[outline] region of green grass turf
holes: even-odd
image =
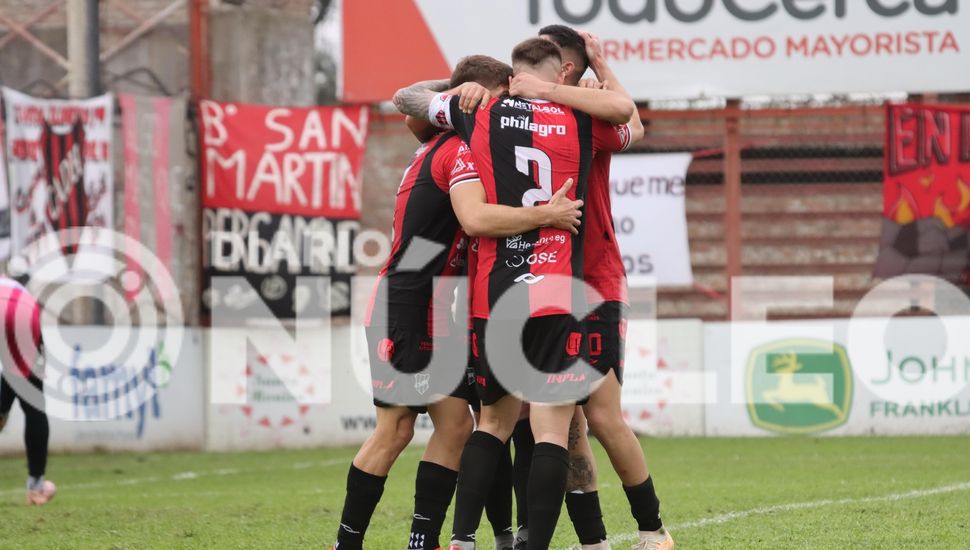
[[[970,548],[970,437],[924,438],[643,439],[662,503],[663,515],[680,548]],[[327,548],[332,543],[343,498],[346,469],[355,449],[323,449],[230,454],[172,453],[52,456],[48,472],[61,489],[55,501],[43,508],[28,508],[23,505],[24,458],[0,457],[0,548]],[[374,517],[366,540],[368,549],[405,549],[409,529],[414,475],[421,448],[407,450],[392,471],[383,500]],[[629,548],[627,536],[635,530],[622,490],[600,447],[594,442],[599,461],[602,505],[610,534],[622,538],[613,548]],[[576,541],[564,511],[553,548],[568,548]],[[491,550],[491,531],[484,527],[479,535],[480,548]],[[903,497],[883,497],[941,488],[945,490]]]

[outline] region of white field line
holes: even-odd
[[[167,481],[188,481],[206,477],[210,477],[236,475],[278,470],[279,467],[268,467],[248,469],[226,468],[196,472],[190,471],[176,473],[169,476],[152,476],[137,478],[124,478],[116,480],[74,484],[57,486],[59,491],[68,490],[82,490],[145,484]],[[352,457],[338,459],[315,462],[298,462],[290,464],[289,468],[295,470],[303,470],[311,468],[324,468],[343,465],[349,466]],[[25,490],[22,488],[0,490],[0,495],[12,495],[21,493]],[[405,450],[403,454],[410,450]]]
[[[669,526],[671,532],[676,539],[677,532],[714,525],[718,525],[749,517],[800,510],[821,508],[834,506],[891,502],[928,497],[948,493],[970,490],[970,482],[960,483],[933,488],[885,495],[857,498],[830,499],[782,504],[726,513],[706,518],[699,519]],[[610,544],[617,544],[636,541],[639,537],[638,533],[628,533],[614,536],[609,538]]]

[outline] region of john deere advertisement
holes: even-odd
[[[970,326],[970,318],[960,318],[945,325],[932,318],[897,318],[890,323],[877,319],[800,321],[761,323],[711,323],[704,325],[705,373],[718,395],[709,395],[705,410],[705,434],[720,436],[788,434],[803,435],[924,434],[966,433],[970,428],[970,356],[955,342],[959,335],[947,336],[946,332],[960,326]],[[939,338],[925,338],[927,323],[934,323]]]

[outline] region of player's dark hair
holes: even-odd
[[[475,82],[489,89],[493,89],[503,85],[507,85],[512,74],[512,67],[494,58],[484,55],[472,55],[463,58],[459,61],[451,76],[450,88],[456,87],[467,82]]]
[[[563,50],[568,50],[578,55],[582,64],[580,73],[584,72],[589,66],[589,59],[586,50],[586,45],[584,40],[578,32],[570,27],[563,25],[556,24],[543,27],[538,34],[541,36],[547,36]]]
[[[551,57],[561,64],[562,60],[562,55],[560,47],[552,41],[540,38],[532,38],[526,40],[515,46],[512,52],[512,59],[513,65],[521,63],[533,67],[537,66]]]

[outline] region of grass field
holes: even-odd
[[[643,439],[663,504],[663,515],[680,548],[970,548],[970,438],[927,438]],[[48,476],[59,484],[59,496],[45,508],[28,508],[23,505],[24,458],[0,457],[0,548],[328,548],[334,534],[343,497],[346,469],[355,449],[321,450],[231,454],[178,453],[52,456]],[[407,542],[415,468],[422,449],[408,449],[393,471],[365,542],[370,549],[403,549]],[[620,485],[598,445],[603,510],[615,548],[628,548],[634,528]],[[576,542],[564,511],[553,547],[566,549]],[[491,532],[484,528],[479,534],[480,548],[491,550]]]

